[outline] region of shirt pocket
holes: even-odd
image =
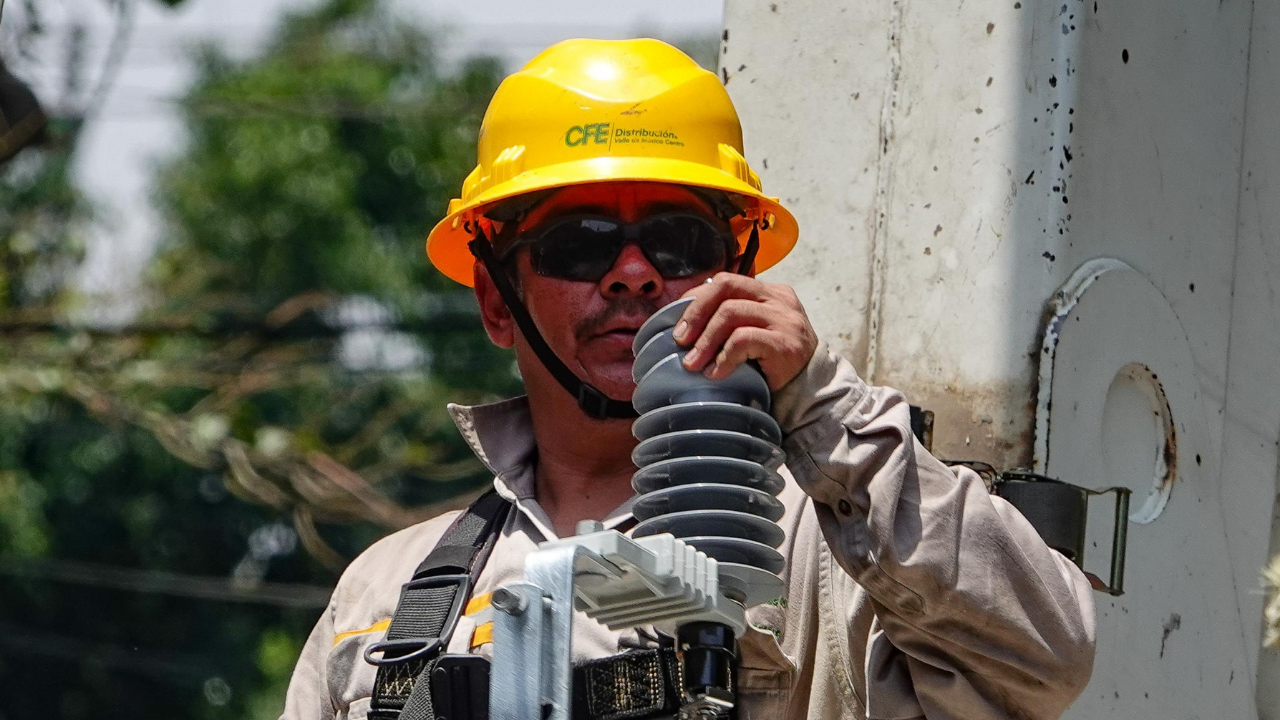
[[[779,636],[784,625],[783,608],[775,605],[760,605],[748,611],[748,628],[740,640],[740,658],[737,682],[739,718],[743,720],[781,720],[789,707],[797,669],[795,663],[780,649]]]

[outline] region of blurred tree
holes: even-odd
[[[468,291],[445,281],[426,264],[421,241],[474,161],[478,122],[502,71],[493,59],[443,63],[430,34],[401,22],[374,0],[332,0],[286,18],[259,58],[240,63],[207,46],[196,55],[197,79],[182,105],[189,139],[185,152],[160,168],[155,194],[170,229],[149,271],[145,311],[125,328],[83,328],[66,321],[66,280],[81,250],[76,238],[88,212],[68,181],[66,157],[20,155],[8,168],[0,194],[0,272],[6,272],[0,303],[0,395],[0,687],[32,690],[0,693],[0,717],[274,718],[297,651],[323,605],[336,568],[379,535],[419,520],[486,479],[447,419],[444,400],[475,401],[519,391],[510,360],[484,338]]]
[[[431,37],[392,18],[373,2],[349,0],[289,19],[268,54],[248,67],[237,66],[212,47],[199,55],[200,79],[184,103],[191,140],[187,154],[161,170],[157,196],[174,229],[152,267],[151,279],[158,301],[146,320],[182,319],[193,327],[232,335],[234,342],[207,345],[195,367],[212,389],[186,411],[193,421],[216,417],[234,437],[263,449],[284,442],[295,451],[326,453],[372,482],[388,481],[392,493],[411,494],[428,486],[403,479],[450,478],[477,468],[458,443],[442,405],[459,390],[514,391],[510,357],[493,350],[479,328],[471,295],[428,267],[421,241],[474,161],[474,138],[485,106],[502,73],[495,59],[471,59],[446,72],[437,58]],[[286,494],[300,497],[298,483],[289,479]],[[337,487],[337,504],[352,493]],[[446,455],[463,463],[441,465]]]
[[[70,179],[72,153],[55,146],[42,148],[28,148],[0,168],[0,259],[0,310],[28,309],[56,304],[61,300],[70,273],[78,264],[83,254],[83,232],[90,217],[89,207]],[[48,142],[62,144],[71,131],[65,123],[55,123],[57,129],[49,133],[52,139]]]

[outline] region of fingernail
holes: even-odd
[[[718,366],[716,362],[712,361],[704,370],[704,375],[710,379],[714,379]]]
[[[681,320],[678,324],[674,333],[674,339],[678,342],[683,341],[688,331],[688,321]]]
[[[682,361],[686,367],[692,367],[697,358],[697,348],[693,348],[688,351],[685,354]]]

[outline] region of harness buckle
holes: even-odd
[[[465,574],[447,574],[414,579],[403,586],[401,601],[412,592],[442,588],[453,587],[454,593],[450,608],[437,637],[433,638],[412,638],[386,639],[368,646],[363,653],[365,661],[376,666],[404,663],[435,653],[452,635],[470,594],[472,578]],[[374,653],[382,653],[381,657],[374,657]]]
[[[430,675],[430,685],[434,713],[439,720],[489,720],[490,661],[483,657],[471,655],[446,655],[441,656]]]
[[[608,408],[609,398],[602,392],[596,388],[584,382],[579,385],[577,396],[578,406],[589,416],[596,419],[608,419]]]

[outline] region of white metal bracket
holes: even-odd
[[[613,630],[651,623],[660,629],[673,631],[676,625],[698,620],[727,624],[739,635],[745,631],[745,606],[720,592],[717,561],[668,534],[634,540],[610,529],[545,543],[525,560],[525,582],[505,585],[494,592],[494,650],[490,690],[490,714],[496,720],[571,720],[571,659],[573,612],[575,607]]]

